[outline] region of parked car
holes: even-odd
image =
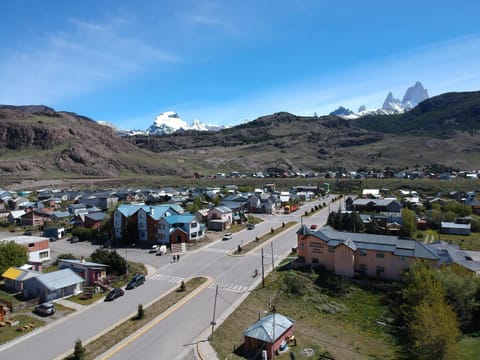
[[[79,238],[77,236],[73,236],[70,240],[71,243],[75,243],[79,242]]]
[[[228,240],[232,239],[232,234],[230,233],[225,233],[223,236],[223,240]]]
[[[253,224],[249,223],[248,225],[247,223],[247,229],[249,230],[253,230],[255,228],[255,224]]]
[[[159,250],[160,246],[156,244],[155,245],[151,245],[153,246],[149,249],[149,253],[155,253]]]
[[[132,278],[128,283],[126,287],[127,290],[133,289],[138,286],[143,284],[145,281],[145,276],[142,274],[135,274]]]
[[[124,295],[124,290],[120,288],[113,288],[106,297],[105,300],[106,301],[112,301],[117,298]]]
[[[56,308],[54,303],[52,302],[45,302],[40,304],[35,307],[35,312],[40,315],[45,316],[52,315],[56,312]]]

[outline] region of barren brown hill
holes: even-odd
[[[163,166],[157,155],[142,150],[117,135],[111,128],[103,126],[88,118],[67,112],[58,112],[45,106],[0,106],[0,175],[5,176],[31,177],[36,178],[61,177],[74,175],[83,176],[117,177],[123,174],[181,174],[181,170]]]

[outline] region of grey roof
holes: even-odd
[[[266,316],[259,320],[250,327],[243,334],[248,337],[258,339],[270,343],[272,343],[280,337],[288,329],[294,325],[294,321],[288,318],[283,315],[277,313],[273,313]]]
[[[444,228],[461,229],[468,229],[469,231],[470,227],[471,229],[470,224],[459,224],[451,222],[443,222],[442,220],[441,225],[441,227]]]
[[[74,264],[81,264],[85,266],[86,267],[101,267],[105,268],[109,266],[108,265],[97,263],[79,260],[73,259],[58,259],[58,261]]]
[[[440,264],[444,264],[447,265],[453,263],[460,265],[468,269],[477,273],[480,273],[480,251],[468,251],[462,250],[456,245],[449,244],[445,242],[434,242],[427,245],[436,251],[440,259]]]
[[[105,219],[106,218],[106,214],[102,212],[93,212],[95,213],[91,213],[85,214],[85,218],[88,218],[94,221],[101,221]]]
[[[400,238],[396,236],[382,235],[377,235],[362,233],[339,232],[328,225],[311,234],[325,241],[326,240],[328,246],[336,246],[352,241],[357,249],[391,252],[395,255],[431,259],[438,259],[438,255],[430,248],[427,245],[412,239]]]
[[[84,282],[84,279],[71,270],[67,268],[44,274],[40,274],[35,278],[44,285],[49,291],[53,291]]]
[[[232,212],[232,209],[228,207],[224,206],[218,206],[214,208],[222,213],[228,213]]]

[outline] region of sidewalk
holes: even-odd
[[[194,352],[196,360],[219,360],[219,359],[216,352],[210,344],[208,340],[207,340],[210,334],[211,334],[211,330],[207,329],[199,336],[197,341],[197,346]]]

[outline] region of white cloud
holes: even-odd
[[[47,37],[33,40],[25,47],[7,52],[0,59],[0,82],[8,85],[9,91],[0,95],[0,103],[14,104],[37,103],[51,104],[86,93],[116,82],[121,79],[143,71],[154,64],[180,61],[177,57],[147,44],[140,39],[129,36],[122,33],[122,27],[128,23],[123,19],[112,19],[107,23],[86,22],[79,19],[72,18],[69,22],[72,26],[69,31],[57,32]]]

